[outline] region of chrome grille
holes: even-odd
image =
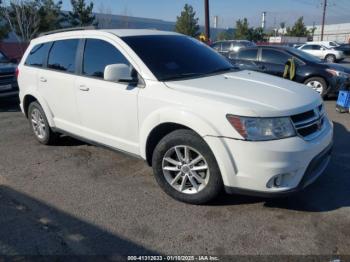
[[[325,114],[324,110],[323,105],[319,106],[313,110],[307,111],[303,113],[291,116],[291,119],[293,123],[297,133],[299,136],[306,140],[311,140],[318,136],[323,130],[325,123]]]

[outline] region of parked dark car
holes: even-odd
[[[211,47],[217,51],[225,56],[227,56],[231,53],[235,53],[236,52],[240,50],[238,49],[249,47],[256,46],[253,42],[246,40],[225,40],[221,41],[218,41],[212,44]]]
[[[16,76],[16,69],[17,65],[14,60],[10,60],[5,54],[0,51],[0,98],[13,96],[17,96],[19,91],[18,90],[18,86]]]
[[[239,50],[236,54],[230,54],[229,58],[232,63],[242,69],[248,69],[282,77],[284,72],[285,66],[288,60],[293,57],[296,65],[296,71],[294,81],[301,83],[303,83],[317,91],[324,97],[330,94],[337,93],[344,82],[349,82],[350,76],[350,69],[347,68],[338,64],[326,63],[322,60],[317,58],[298,49],[289,47],[264,46],[252,47]]]
[[[345,55],[350,56],[350,44],[341,44],[341,45],[334,48],[336,50],[343,51]]]

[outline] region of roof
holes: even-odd
[[[101,29],[101,31],[105,31],[106,32],[111,33],[120,37],[134,36],[149,35],[178,35],[178,33],[167,31],[163,31],[152,29]]]

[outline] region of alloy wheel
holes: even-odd
[[[201,191],[205,188],[208,183],[210,174],[209,167],[205,158],[198,151],[191,147],[183,145],[179,146],[175,146],[169,149],[165,154],[163,158],[162,164],[162,168],[164,176],[166,180],[173,188],[182,193],[189,194],[193,194],[197,193]]]
[[[310,87],[316,91],[322,94],[323,92],[323,88],[324,88],[321,82],[317,81],[313,81],[315,80],[309,82],[306,84],[309,88]]]
[[[40,139],[44,139],[46,136],[46,126],[45,121],[42,114],[41,113],[37,108],[34,108],[31,114],[31,121],[34,133]]]

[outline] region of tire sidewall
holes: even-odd
[[[327,93],[328,90],[326,81],[323,78],[319,77],[314,77],[307,79],[304,83],[306,86],[309,82],[313,81],[317,81],[320,82],[323,86],[322,92],[319,94],[323,97],[326,97]],[[307,86],[307,87],[312,89],[312,87]]]
[[[223,185],[220,171],[213,153],[212,152],[209,147],[203,139],[190,130],[177,130],[164,137],[155,148],[152,159],[152,166],[156,180],[163,190],[172,197],[183,202],[194,204],[202,204],[214,199],[221,190]],[[208,165],[210,174],[208,183],[204,189],[195,194],[188,194],[182,193],[173,188],[166,180],[163,173],[162,164],[165,153],[171,148],[175,146],[179,146],[182,145],[190,146],[199,152],[205,159]]]
[[[325,58],[327,62],[331,62],[332,63],[336,62],[336,58],[335,55],[329,54],[328,56],[327,54]],[[330,61],[328,61],[329,56],[330,57],[333,59]]]
[[[40,143],[44,144],[48,144],[50,140],[50,127],[48,123],[48,121],[44,112],[42,108],[39,103],[35,102],[33,102],[29,105],[28,112],[28,118],[31,129],[35,137]],[[35,109],[39,110],[43,118],[45,125],[46,132],[45,133],[45,137],[42,139],[39,138],[35,133],[32,122],[31,121],[31,116],[34,109]]]

